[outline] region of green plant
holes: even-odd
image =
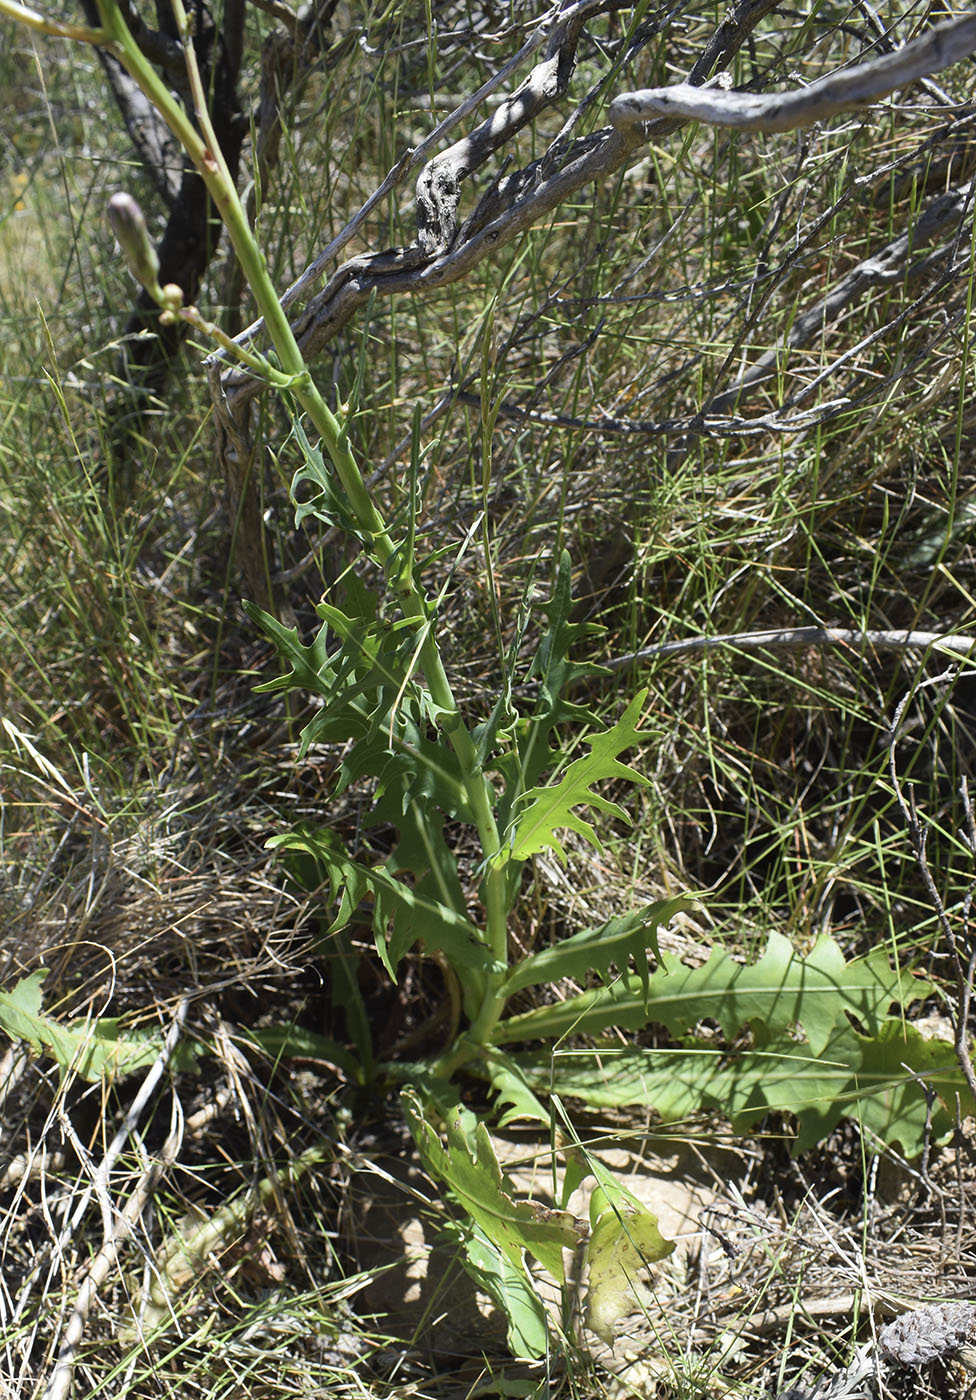
[[[508,923],[540,852],[566,859],[564,830],[598,845],[593,815],[622,820],[626,813],[599,785],[644,782],[620,757],[654,737],[641,723],[645,692],[640,692],[608,728],[575,695],[602,673],[571,658],[586,629],[572,620],[570,560],[560,553],[545,602],[526,592],[501,694],[488,716],[473,724],[462,711],[444,661],[439,595],[429,596],[423,578],[445,550],[421,536],[418,506],[423,460],[418,419],[410,471],[398,513],[387,522],[365,485],[345,422],[329,410],[299,350],[209,127],[203,93],[186,45],[199,133],[145,63],[114,4],[103,0],[100,30],[54,30],[104,45],[126,65],[190,152],[220,211],[274,345],[274,358],[238,348],[171,287],[162,287],[139,210],[124,195],[111,202],[113,224],[135,273],[169,319],[182,318],[284,396],[303,463],[292,482],[298,523],[312,517],[357,541],[365,569],[349,573],[317,609],[321,627],[309,644],[264,610],[249,606],[250,618],[274,644],[286,670],[262,689],[314,697],[320,706],[302,733],[301,755],[314,744],[346,745],[336,791],[365,783],[375,799],[364,828],[396,832],[391,850],[347,850],[330,827],[307,824],[273,839],[278,849],[313,861],[314,881],[327,883],[337,910],[331,930],[352,1004],[349,1020],[359,1059],[331,1046],[332,1057],[359,1081],[405,1081],[403,1108],[428,1170],[446,1185],[471,1221],[459,1235],[472,1271],[506,1310],[513,1348],[538,1353],[546,1347],[546,1322],[524,1261],[527,1252],[561,1279],[563,1248],[576,1246],[580,1232],[569,1213],[513,1200],[500,1172],[485,1124],[458,1102],[457,1077],[463,1070],[485,1078],[504,1109],[503,1122],[526,1118],[554,1127],[553,1104],[570,1095],[595,1106],[652,1105],[667,1122],[716,1106],[742,1128],[773,1107],[798,1112],[801,1145],[818,1140],[846,1113],[915,1152],[924,1126],[925,1081],[949,1097],[959,1084],[953,1059],[941,1042],[925,1043],[888,1012],[932,991],[876,954],[848,962],[829,938],[803,958],[774,938],[761,962],[745,968],[717,950],[703,968],[688,970],[658,949],[657,930],[693,905],[685,895],[653,902],[525,956],[512,957]],[[440,1053],[422,1063],[377,1065],[366,1016],[348,971],[350,922],[367,906],[377,953],[392,979],[414,946],[438,957],[458,1009],[457,1026]],[[585,1155],[566,1171],[561,1206],[583,1170],[596,1177],[588,1252],[591,1325],[605,1337],[631,1302],[637,1268],[668,1251],[652,1216]],[[20,986],[0,1008],[3,1025],[85,1074],[120,1074],[154,1054],[97,1022],[92,1033],[117,1049],[94,1056],[77,1027],[61,1035],[40,1012],[39,981]],[[571,978],[596,984],[559,1004],[512,1013],[515,995]],[[680,1050],[662,1052],[603,1043],[616,1030],[639,1032],[656,1023],[686,1041]],[[716,1059],[712,1040],[694,1031],[704,1019],[717,1021],[728,1038],[750,1033],[750,1048],[727,1064]],[[474,832],[478,916],[458,859],[460,827]],[[527,665],[521,655],[533,613],[546,616],[541,639]],[[597,1044],[582,1051],[566,1047],[567,1037],[584,1034]],[[568,749],[581,734],[589,752],[568,762]],[[297,1049],[300,1034],[280,1034],[279,1052]],[[770,1067],[784,1065],[789,1087],[779,1087]],[[180,31],[189,35],[187,17],[176,3]]]

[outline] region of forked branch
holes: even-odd
[[[772,6],[769,0],[745,0],[735,7],[691,70],[689,83],[621,95],[610,104],[611,125],[586,136],[569,139],[577,118],[598,93],[589,93],[540,159],[494,180],[469,218],[459,225],[457,212],[462,182],[567,90],[582,28],[588,18],[615,7],[604,0],[584,0],[551,17],[542,56],[515,93],[472,133],[429,161],[417,181],[417,239],[415,244],[351,258],[340,266],[292,324],[303,353],[310,360],[343,329],[372,294],[429,293],[459,281],[477,265],[548,216],[581,189],[624,168],[648,142],[659,142],[690,120],[712,121],[749,130],[782,130],[813,123],[835,113],[860,108],[902,86],[947,67],[976,50],[976,15],[941,25],[895,52],[821,79],[801,91],[764,96],[701,87],[717,68],[728,63]],[[239,432],[243,408],[262,386],[213,356],[211,382],[224,430]],[[346,241],[345,229],[281,299],[290,303]],[[382,185],[386,191],[412,167],[427,142],[396,165]],[[470,99],[438,128],[443,133],[473,107]],[[515,58],[522,60],[541,45],[538,31]],[[250,336],[260,328],[258,322],[244,334]]]

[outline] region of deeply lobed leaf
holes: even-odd
[[[622,977],[612,984],[507,1019],[496,1028],[495,1040],[499,1045],[517,1040],[557,1039],[568,1034],[600,1035],[611,1029],[639,1030],[650,1021],[665,1025],[674,1036],[681,1037],[703,1019],[715,1020],[729,1041],[750,1025],[763,1025],[772,1033],[797,1025],[802,1028],[815,1055],[823,1050],[834,1028],[851,1015],[871,1034],[876,1033],[893,1004],[905,1006],[932,993],[932,985],[891,964],[883,948],[846,963],[837,943],[823,936],[805,958],[787,940],[774,932],[759,962],[750,965],[733,960],[725,950],[715,947],[706,963],[693,969],[665,951],[647,984],[638,976]]]
[[[491,956],[476,926],[454,906],[422,893],[381,866],[368,867],[346,857],[331,830],[304,824],[292,831],[273,838],[269,844],[281,849],[301,851],[313,856],[327,875],[340,902],[333,929],[345,927],[361,903],[369,896],[373,900],[372,921],[377,950],[394,982],[399,961],[419,939],[429,950],[441,951],[454,967],[467,969],[469,973],[480,974],[495,970]]]
[[[507,1320],[507,1341],[513,1356],[537,1359],[547,1354],[548,1330],[545,1309],[522,1262],[516,1265],[477,1225],[452,1222],[443,1231],[460,1246],[463,1267],[479,1288],[492,1299]]]
[[[806,1150],[825,1138],[843,1118],[852,1118],[887,1143],[900,1143],[905,1156],[914,1157],[922,1150],[928,1129],[938,1136],[952,1128],[956,1096],[962,1100],[964,1114],[973,1111],[953,1047],[946,1042],[924,1039],[913,1026],[893,1018],[881,1024],[877,1036],[862,1036],[847,1023],[837,1027],[819,1055],[787,1035],[769,1037],[758,1047],[732,1054],[704,1041],[689,1040],[680,1049],[619,1048],[619,1044],[575,1051],[520,1053],[512,1056],[530,1089],[556,1088],[562,1095],[578,1098],[595,1108],[651,1108],[664,1124],[686,1123],[704,1110],[719,1111],[739,1134],[751,1130],[759,1119],[771,1111],[790,1113],[797,1119],[796,1151]],[[930,1117],[929,1093],[933,1091],[943,1102]]]
[[[572,829],[599,849],[600,841],[593,827],[574,809],[587,806],[624,820],[628,817],[619,805],[594,791],[594,783],[614,778],[646,786],[647,780],[634,769],[618,761],[619,754],[646,741],[649,734],[636,728],[647,693],[645,689],[635,696],[615,726],[588,740],[590,753],[574,761],[556,783],[532,788],[517,803],[505,837],[505,846],[514,860],[522,861],[549,847],[566,864],[566,853],[555,832],[560,829]]]
[[[684,895],[647,904],[622,916],[616,916],[596,928],[584,930],[520,961],[505,982],[503,990],[507,996],[531,986],[557,982],[567,978],[582,979],[593,970],[608,979],[613,965],[622,973],[632,958],[647,998],[650,992],[646,953],[649,947],[660,960],[657,935],[678,913],[692,910],[696,901]]]

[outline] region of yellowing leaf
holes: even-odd
[[[615,1323],[637,1309],[646,1309],[650,1301],[649,1290],[640,1277],[641,1269],[672,1253],[675,1244],[662,1236],[655,1216],[641,1207],[620,1201],[611,1202],[603,1188],[598,1188],[591,1199],[592,1233],[587,1246],[588,1280],[585,1315],[586,1325],[608,1345],[613,1346]]]

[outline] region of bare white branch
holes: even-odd
[[[618,657],[606,663],[609,669],[619,670],[666,657],[719,649],[754,651],[779,648],[796,649],[812,646],[831,646],[864,652],[872,650],[933,651],[966,657],[976,654],[976,637],[916,630],[860,630],[826,627],[806,626],[804,627],[680,638]]]
[[[612,102],[608,113],[614,126],[622,130],[659,117],[687,120],[748,131],[786,132],[842,113],[862,108],[921,78],[946,69],[976,51],[976,14],[940,25],[894,52],[819,79],[804,88],[784,93],[762,95],[680,84],[622,94]]]

